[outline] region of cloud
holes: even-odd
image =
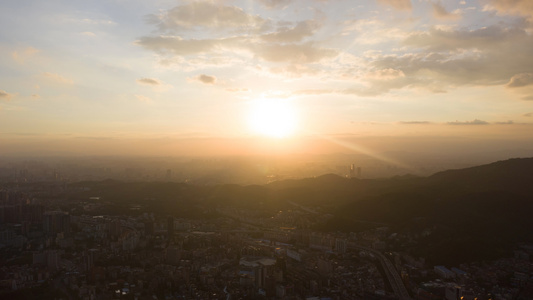
[[[421,79],[414,77],[411,78],[407,77],[403,71],[399,69],[389,68],[384,68],[382,69],[377,69],[369,71],[361,76],[360,79],[365,85],[361,87],[354,87],[344,90],[343,93],[348,94],[354,94],[360,96],[376,96],[388,92],[393,89],[399,89],[422,83]]]
[[[505,86],[507,88],[518,94],[526,95],[520,98],[527,101],[533,100],[533,73],[521,73],[513,76]]]
[[[292,2],[294,0],[259,0],[260,3],[266,7],[270,9],[275,8],[282,6],[286,6]]]
[[[151,103],[153,102],[152,99],[143,95],[134,95],[140,102],[147,103]]]
[[[56,83],[67,84],[73,84],[73,80],[62,76],[58,74],[47,72],[45,72],[41,74],[47,79]]]
[[[253,50],[256,55],[267,61],[274,62],[289,62],[299,64],[315,63],[327,58],[333,58],[338,54],[337,50],[316,47],[313,43],[305,43],[303,44],[276,44],[256,45]]]
[[[205,75],[206,74],[202,74],[192,78],[193,81],[197,81],[202,83],[205,84],[212,85],[216,83],[217,79],[215,76]]]
[[[317,76],[320,74],[325,74],[322,68],[325,64],[319,64],[318,61],[315,65],[311,65],[305,64],[292,62],[288,61],[289,62],[280,62],[282,63],[286,63],[285,65],[281,66],[272,67],[268,69],[270,73],[280,76],[288,78],[299,78],[303,76]]]
[[[244,51],[253,53],[257,57],[270,62],[286,62],[300,64],[316,63],[326,58],[333,58],[338,54],[338,50],[317,47],[311,42],[300,44],[257,43],[243,37],[237,37],[216,39],[196,40],[185,40],[180,37],[159,36],[157,37],[143,37],[136,42],[145,48],[156,52],[162,54],[181,56],[195,55],[209,53],[217,53],[228,52],[228,55],[235,55],[235,51]]]
[[[8,101],[14,96],[16,95],[7,92],[3,90],[0,90],[0,100],[6,100]]]
[[[441,92],[451,87],[466,85],[503,85],[507,83],[512,87],[524,82],[528,77],[523,75],[510,82],[509,79],[517,74],[529,73],[533,68],[533,62],[530,58],[533,51],[533,37],[520,27],[507,27],[494,26],[472,30],[433,28],[426,32],[415,32],[405,39],[403,44],[409,47],[404,49],[401,53],[383,54],[374,54],[368,58],[368,67],[375,70],[386,69],[401,70],[406,77],[395,80],[398,87],[402,83],[406,86],[418,86]],[[375,89],[382,85],[383,81],[371,82]],[[384,86],[384,88],[391,88],[389,84]]]
[[[296,22],[287,22],[282,20],[264,19],[258,16],[250,14],[237,7],[225,5],[215,1],[193,1],[156,15],[149,16],[150,22],[158,27],[161,32],[157,34],[140,37],[135,43],[140,46],[156,53],[160,56],[160,63],[165,65],[179,64],[185,69],[189,71],[208,66],[231,66],[249,63],[257,64],[254,60],[261,60],[269,64],[263,67],[271,73],[293,77],[308,74],[316,74],[322,70],[318,65],[314,67],[306,65],[322,63],[326,59],[331,59],[337,56],[339,52],[335,49],[323,48],[319,43],[311,41],[303,42],[314,35],[323,25],[323,16],[321,15],[315,19]],[[290,1],[267,1],[262,4],[276,6]]]
[[[412,9],[412,5],[410,0],[377,0],[378,3],[391,6],[398,10],[410,10]]]
[[[32,57],[37,53],[39,52],[39,50],[35,48],[31,47],[27,47],[27,48],[21,51],[13,51],[11,55],[13,59],[17,62],[21,64],[25,63],[26,60]]]
[[[468,30],[462,29],[458,30],[435,27],[426,32],[416,32],[410,35],[404,40],[404,45],[425,48],[432,51],[456,51],[462,49],[494,49],[506,45],[517,42],[524,39],[531,41],[524,29],[519,27],[504,27],[495,25],[472,30]]]
[[[508,121],[504,122],[496,122],[493,124],[504,125],[511,125],[515,123],[511,120]]]
[[[456,20],[460,18],[460,15],[456,13],[452,13],[448,12],[444,6],[439,2],[435,2],[437,3],[432,3],[433,11],[433,15],[436,19],[443,20]]]
[[[85,32],[81,32],[81,34],[87,36],[91,37],[95,37],[96,35],[96,34],[92,32],[87,31]]]
[[[526,117],[533,117],[533,112],[529,112],[531,113],[527,113],[522,116]]]
[[[403,71],[390,68],[385,69],[375,70],[374,70],[365,75],[366,79],[385,81],[392,80],[405,77],[405,75]]]
[[[507,88],[515,88],[528,86],[533,84],[533,73],[523,73],[515,75],[514,75],[506,85]]]
[[[526,16],[532,19],[533,15],[533,1],[529,0],[486,0],[484,1],[490,5],[485,9],[492,9],[496,10],[500,13],[504,14],[519,15]]]
[[[472,121],[459,122],[461,121],[449,122],[446,124],[450,125],[486,125],[490,124],[488,122],[476,119]]]
[[[196,29],[227,30],[227,29],[236,30],[259,30],[266,22],[263,18],[248,14],[242,9],[238,7],[219,4],[215,2],[201,1],[196,1],[175,7],[158,15],[152,15],[148,16],[148,22],[157,25],[160,30],[164,31]]]
[[[286,27],[282,27],[276,32],[265,34],[260,37],[265,41],[272,42],[287,43],[298,42],[304,39],[305,37],[312,36],[316,30],[320,28],[322,25],[321,23],[314,20],[308,20],[297,23],[293,28]]]
[[[399,122],[399,124],[408,125],[416,125],[431,124],[431,122],[427,121],[403,121]]]
[[[38,94],[32,94],[31,97],[35,99],[39,99],[40,97],[40,95]]]
[[[66,20],[72,22],[89,24],[94,25],[116,25],[117,23],[113,22],[115,21],[104,19],[95,19],[87,18],[84,18],[80,19],[72,19]]]
[[[152,78],[140,78],[142,79],[138,79],[135,81],[139,84],[144,85],[154,86],[158,86],[162,85],[162,82],[160,80]]]
[[[234,48],[244,41],[242,38],[212,39],[206,39],[202,40],[192,39],[186,40],[177,36],[158,36],[154,37],[141,37],[136,43],[150,50],[163,54],[168,53],[179,56],[191,55],[205,53],[217,50],[228,49]]]

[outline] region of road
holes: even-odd
[[[400,276],[393,265],[387,257],[380,252],[370,248],[360,246],[356,246],[357,249],[371,253],[380,260],[381,263],[386,274],[388,280],[394,292],[400,300],[411,300],[411,299],[406,288],[402,281]]]

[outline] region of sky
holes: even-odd
[[[36,154],[191,155],[238,154],[270,152],[422,151],[426,148],[499,149],[533,149],[533,1],[527,0],[247,0],[193,1],[95,0],[91,1],[61,0],[2,1],[0,9],[0,155]]]

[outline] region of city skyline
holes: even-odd
[[[60,1],[47,2],[33,1],[3,3],[0,17],[0,155],[35,154],[125,155],[215,155],[358,152],[372,154],[388,151],[493,151],[529,150],[533,149],[533,38],[533,5],[527,1],[489,0],[468,1],[384,0],[354,2],[341,0],[175,1],[134,1],[117,0],[82,2]]]

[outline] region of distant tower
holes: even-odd
[[[361,178],[361,167],[356,167],[355,164],[351,164],[350,166],[349,175],[350,178]]]

